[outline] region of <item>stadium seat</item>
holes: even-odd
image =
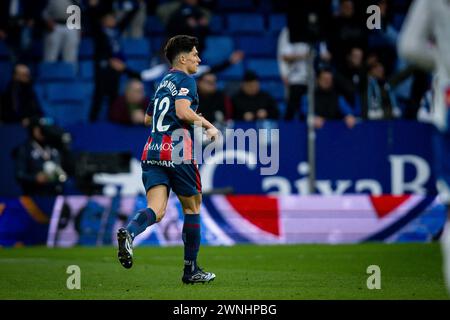
[[[42,84],[38,83],[37,82],[34,86],[35,93],[40,105],[41,109],[46,117],[54,118],[51,115],[53,110],[52,109],[49,102],[45,99],[46,93],[46,89],[45,91],[46,86]]]
[[[261,84],[261,89],[269,93],[275,100],[280,101],[284,101],[284,86],[281,80],[279,81],[262,81]]]
[[[286,15],[282,14],[271,14],[269,17],[269,32],[273,33],[274,34],[278,34],[286,25],[287,27],[287,20]]]
[[[42,61],[43,59],[43,41],[40,39],[34,39],[31,45],[31,55],[35,61]]]
[[[263,15],[257,14],[251,14],[239,13],[237,14],[232,14],[228,15],[228,31],[233,34],[244,34],[242,33],[251,34],[262,34],[265,32]]]
[[[249,59],[247,63],[247,68],[256,72],[261,79],[262,80],[280,80],[280,78],[277,60],[273,59]]]
[[[222,62],[226,60],[233,51],[234,49],[234,44],[232,38],[227,36],[210,36],[206,38],[205,49],[203,53],[202,53],[200,57],[203,61],[202,63],[210,65],[214,65]]]
[[[78,70],[80,78],[89,80],[94,78],[94,69],[93,62],[91,61],[80,61],[79,64],[79,70]]]
[[[276,58],[277,43],[277,39],[275,37],[268,35],[270,36],[242,36],[236,37],[236,45],[237,49],[243,50],[246,54],[246,58],[257,57],[267,57]]]
[[[274,11],[273,8],[273,0],[261,0],[257,1],[259,2],[257,9],[257,11],[261,13],[266,15],[269,14]]]
[[[13,66],[11,62],[7,61],[0,61],[0,93],[2,93],[5,89],[11,79],[13,70]]]
[[[164,36],[160,36],[158,37],[151,37],[151,48],[153,53],[157,53],[161,51],[161,53],[164,45],[165,45],[166,39]]]
[[[85,96],[86,94],[85,99],[88,100],[90,103],[94,90],[95,86],[94,82],[91,81],[87,82],[83,81],[82,84],[84,88]]]
[[[149,15],[146,19],[145,26],[145,33],[148,35],[163,35],[165,32],[165,28],[161,21],[158,17],[153,15]]]
[[[53,63],[43,62],[38,65],[38,80],[46,82],[51,81],[73,81],[75,78],[75,67],[73,64],[62,62],[57,62]]]
[[[37,95],[42,99],[41,102],[46,115],[54,119],[57,124],[64,126],[77,123],[84,123],[88,122],[91,100],[91,95],[88,91],[88,86],[84,83],[75,82],[71,83],[48,83],[43,93],[41,89],[37,89]]]
[[[283,100],[284,101],[277,100],[277,104],[280,115],[280,118],[283,118],[286,112],[287,105],[285,101]]]
[[[130,39],[126,38],[121,40],[121,45],[124,53],[127,58],[143,58],[141,59],[147,58],[147,60],[150,56],[151,49],[149,41],[146,39]]]
[[[231,66],[218,74],[218,78],[221,80],[241,80],[243,76],[244,72],[244,67],[242,62]]]
[[[57,124],[64,127],[75,124],[80,123],[87,123],[89,120],[90,105],[87,103],[82,104],[78,103],[70,102],[59,104],[54,104],[50,106],[50,111],[48,116],[54,119]]]
[[[5,43],[2,41],[0,41],[0,59],[8,59],[9,57],[9,50]]]
[[[138,72],[140,72],[150,67],[150,63],[149,63],[148,59],[132,59],[127,61],[127,66],[132,70]]]
[[[81,60],[91,59],[94,53],[94,47],[93,40],[90,38],[82,38],[79,47],[79,51],[78,55],[80,61]]]
[[[223,34],[224,32],[224,21],[222,16],[218,15],[213,15],[210,20],[209,27],[211,35],[212,34]]]
[[[252,0],[218,0],[216,6],[216,11],[221,12],[249,12],[254,10],[254,5]]]
[[[216,85],[217,85],[217,89],[222,90],[224,90],[226,83],[225,81],[221,80],[217,80]]]
[[[82,84],[78,83],[49,83],[47,86],[47,99],[50,103],[69,102],[67,101],[74,102],[81,102],[85,99],[84,95],[85,93]]]

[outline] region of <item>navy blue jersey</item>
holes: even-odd
[[[192,140],[194,136],[194,126],[187,124],[178,118],[176,114],[175,101],[179,99],[186,99],[192,102],[190,107],[193,111],[197,111],[199,100],[196,85],[194,78],[179,70],[171,69],[161,81],[147,109],[147,114],[153,117],[152,120],[151,133],[144,148],[142,155],[141,160],[173,160],[172,153],[175,146],[179,143],[183,143],[183,150],[181,154],[184,160],[193,160],[193,145]],[[179,129],[184,130],[183,138],[178,141],[173,141],[172,136],[173,132]]]

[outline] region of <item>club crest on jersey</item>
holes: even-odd
[[[181,88],[179,91],[178,95],[181,96],[187,96],[188,92],[189,94],[189,89],[185,88]]]

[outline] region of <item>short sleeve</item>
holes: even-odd
[[[178,88],[177,86],[178,91],[177,96],[176,94],[175,100],[182,99],[186,99],[190,101],[194,101],[196,97],[196,84],[195,80],[191,77],[185,77],[179,84]]]

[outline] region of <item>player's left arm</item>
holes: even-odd
[[[181,81],[180,86],[178,93],[175,98],[175,106],[176,116],[185,123],[197,125],[202,127],[206,129],[206,133],[209,138],[213,140],[218,136],[219,132],[210,122],[203,117],[199,115],[191,109],[191,104],[196,98],[196,91],[197,93],[196,83],[194,79],[190,77],[186,77]]]
[[[211,140],[215,140],[219,134],[219,132],[208,120],[194,112],[190,107],[191,101],[187,99],[176,99],[175,104],[176,114],[179,119],[189,124],[194,124],[202,127],[206,129],[206,134]]]
[[[186,99],[177,99],[175,103],[176,114],[179,119],[189,124],[197,124],[202,126],[203,128],[208,129],[214,126],[207,120],[202,116],[199,115],[190,108],[191,102],[190,100]]]

